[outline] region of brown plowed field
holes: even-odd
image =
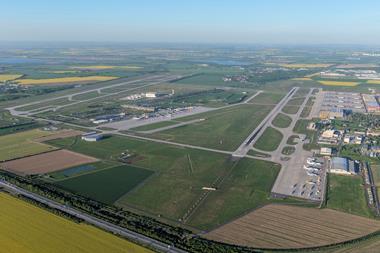
[[[34,139],[34,141],[38,142],[42,142],[51,140],[58,139],[66,138],[76,136],[83,134],[83,132],[82,131],[67,129],[56,132],[50,135],[49,135],[42,137]]]
[[[380,222],[366,218],[352,215],[328,209],[305,208],[282,205],[268,205],[244,216],[232,222],[218,228],[205,235],[206,238],[231,244],[260,248],[303,248],[326,245],[342,242],[361,237],[376,231],[380,229]]]
[[[98,161],[98,159],[77,153],[66,150],[57,150],[59,151],[54,151],[23,158],[10,161],[0,164],[1,168],[15,173],[24,175],[37,174],[42,174],[60,170],[71,167],[87,163]]]

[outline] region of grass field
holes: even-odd
[[[151,124],[138,127],[134,128],[129,129],[131,130],[136,131],[147,131],[164,127],[174,125],[179,123],[180,122],[172,121],[163,121],[159,122]]]
[[[47,132],[36,129],[34,130],[26,131],[8,135],[0,136],[0,161],[4,161],[45,152],[50,151],[56,149],[49,145],[44,144],[33,141],[33,139],[40,138],[44,136],[52,135],[52,132]]]
[[[239,216],[250,210],[267,203],[270,202],[269,197],[271,188],[275,180],[280,169],[279,165],[270,162],[250,159],[242,159],[235,166],[230,174],[215,192],[211,192],[207,199],[200,207],[189,222],[189,224],[201,229],[209,229],[229,221],[234,218]]]
[[[9,81],[14,80],[21,77],[23,75],[15,74],[0,74],[0,82]]]
[[[78,224],[44,210],[18,199],[4,193],[0,193],[0,230],[1,252],[24,253],[48,253],[52,252],[57,253],[77,252],[86,253],[101,253],[105,252],[114,253],[151,253],[151,251],[89,225],[83,224]]]
[[[291,146],[285,146],[282,150],[282,154],[286,155],[290,155],[294,153],[295,151],[295,147]]]
[[[263,151],[275,151],[280,143],[283,137],[283,134],[277,130],[271,127],[268,127],[257,141],[254,146],[256,148]]]
[[[318,81],[320,84],[328,86],[341,86],[354,87],[358,85],[359,83],[359,82],[343,81]]]
[[[148,170],[132,166],[123,165],[101,170],[57,182],[55,183],[74,192],[108,204],[112,204],[122,196],[150,176],[154,172]]]
[[[256,104],[276,104],[281,101],[285,94],[283,93],[282,93],[263,92],[262,92],[251,100],[250,99],[249,103]]]
[[[129,161],[132,166],[142,167],[155,171],[155,174],[147,179],[142,187],[138,187],[119,199],[116,204],[122,207],[134,207],[173,219],[177,219],[183,216],[186,211],[198,198],[202,192],[201,188],[211,184],[232,166],[229,156],[217,153],[184,148],[151,142],[116,136],[111,137],[95,143],[82,142],[79,138],[70,138],[50,141],[49,143],[95,157],[107,160],[116,160],[122,152],[127,152],[133,155]]]
[[[285,128],[289,127],[292,121],[292,119],[288,116],[284,114],[280,113],[279,113],[272,122],[273,125],[277,127],[284,128]]]
[[[288,106],[290,105],[286,105],[282,108],[282,112],[284,113],[291,114],[296,114],[300,108],[299,106],[294,106],[292,105]]]
[[[179,119],[181,121],[187,121],[193,119],[204,118],[205,120],[200,122],[171,129],[150,135],[156,138],[166,140],[182,143],[191,144],[210,148],[214,148],[233,151],[238,147],[241,143],[251,132],[265,117],[274,106],[252,105],[242,105],[195,115]]]
[[[18,84],[23,85],[35,85],[54,84],[77,83],[86,82],[94,82],[107,81],[115,79],[119,78],[118,77],[110,76],[88,76],[84,77],[66,77],[56,78],[36,79],[21,79],[17,80]]]
[[[358,176],[344,176],[329,174],[329,184],[327,202],[327,207],[333,209],[367,217],[371,217],[373,216],[371,212],[367,206],[367,204],[362,183],[362,178]]]

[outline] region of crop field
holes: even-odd
[[[22,157],[41,153],[54,150],[57,149],[51,146],[41,143],[34,141],[34,139],[40,138],[51,135],[51,132],[42,131],[37,129],[35,130],[31,130],[3,136],[0,136],[0,161],[5,161]]]
[[[284,128],[285,128],[289,127],[292,121],[292,119],[288,116],[284,114],[280,113],[279,113],[272,122],[273,125],[277,127]]]
[[[151,175],[153,171],[126,165],[118,166],[101,170],[91,173],[56,182],[59,185],[67,189],[77,193],[91,198],[108,204],[113,204],[118,199],[143,181]]]
[[[368,79],[367,84],[380,84],[380,80],[369,80]]]
[[[242,159],[234,166],[231,173],[217,189],[216,191],[210,193],[206,200],[198,209],[194,214],[189,222],[190,225],[201,229],[209,229],[223,224],[236,217],[238,217],[248,211],[270,202],[269,197],[271,188],[275,180],[280,169],[280,165],[270,162],[251,159]]]
[[[380,222],[366,218],[352,215],[328,209],[323,209],[307,208],[283,205],[275,205],[271,204],[256,210],[238,219],[216,229],[207,234],[205,238],[223,242],[261,248],[281,248],[286,249],[295,248],[314,247],[338,243],[358,238],[376,231],[380,229]]]
[[[283,134],[279,131],[274,128],[270,127],[268,127],[260,137],[255,144],[254,147],[260,150],[265,151],[275,151],[282,140],[283,136]]]
[[[0,74],[0,82],[9,81],[14,80],[21,77],[23,75],[15,74]]]
[[[177,142],[181,143],[190,144],[206,147],[234,151],[251,132],[265,117],[274,106],[252,105],[242,105],[204,113],[178,119],[180,121],[187,121],[193,119],[200,119],[204,118],[205,120],[200,122],[171,129],[150,135],[155,138]]]
[[[354,87],[358,85],[359,83],[360,82],[344,81],[317,81],[323,85],[330,86],[341,86]]]
[[[0,232],[1,252],[24,253],[48,253],[52,252],[59,253],[75,252],[90,253],[101,253],[105,252],[116,253],[153,253],[151,251],[92,226],[84,224],[78,224],[18,199],[4,193],[0,193]]]
[[[97,159],[92,157],[87,156],[77,153],[66,150],[57,150],[27,157],[5,162],[0,165],[4,169],[15,173],[24,175],[37,174],[42,174],[60,170],[71,167],[87,163],[97,162]]]
[[[373,216],[370,210],[367,205],[364,189],[362,185],[362,178],[358,176],[344,176],[329,174],[329,184],[327,200],[327,207],[333,209],[346,212],[353,214],[369,217]]]
[[[66,77],[56,78],[36,79],[21,79],[17,80],[18,84],[23,85],[43,85],[56,84],[77,83],[83,83],[94,82],[107,81],[115,79],[119,78],[118,77],[110,76],[87,76],[83,77]]]

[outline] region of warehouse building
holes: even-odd
[[[98,134],[95,132],[88,132],[90,133],[86,133],[81,136],[81,139],[85,141],[91,142],[95,142],[100,140],[104,137],[102,135]]]
[[[343,175],[356,175],[358,174],[360,170],[360,166],[358,162],[345,158],[341,157],[334,157],[331,159],[330,168],[330,173],[338,174]]]

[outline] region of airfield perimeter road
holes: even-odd
[[[23,189],[2,180],[0,180],[0,187],[2,187],[13,193],[25,196],[34,200],[41,203],[45,204],[51,208],[53,208],[69,214],[81,219],[90,224],[105,230],[114,234],[116,234],[133,241],[139,242],[140,244],[149,246],[161,252],[180,253],[186,253],[187,251],[182,250],[150,238],[127,229],[97,218],[90,215],[82,212],[66,205],[61,204],[46,198]]]

